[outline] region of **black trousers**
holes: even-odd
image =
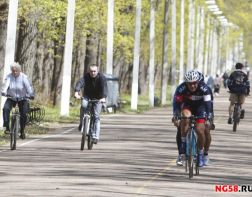
[[[20,124],[21,132],[24,131],[25,125],[27,121],[27,114],[29,110],[29,104],[27,100],[24,100],[16,102],[8,98],[5,103],[3,109],[3,115],[4,125],[2,126],[10,128],[9,127],[10,115],[10,113],[11,109],[16,106],[16,104],[18,105],[20,114]]]

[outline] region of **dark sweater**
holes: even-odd
[[[91,77],[89,73],[88,73],[84,75],[84,77],[79,80],[76,84],[75,88],[75,92],[79,92],[84,86],[84,90],[83,95],[84,97],[88,97],[90,99],[97,99],[106,98],[107,96],[107,83],[106,78],[102,73],[98,73],[96,77],[94,78]]]

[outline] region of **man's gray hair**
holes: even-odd
[[[20,71],[21,71],[21,65],[17,62],[15,62],[11,64],[10,69],[13,70],[11,69],[15,68]]]

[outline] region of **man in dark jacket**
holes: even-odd
[[[230,96],[229,100],[230,102],[229,111],[229,115],[228,124],[232,124],[232,115],[235,101],[236,102],[238,102],[238,97],[242,108],[242,105],[245,101],[245,98],[248,94],[249,96],[250,89],[250,85],[249,83],[247,74],[242,70],[244,67],[245,66],[241,63],[237,63],[235,66],[236,70],[229,76],[228,83],[228,87],[230,92]],[[244,117],[245,112],[243,108],[241,111],[241,113],[240,118],[243,119]]]
[[[81,128],[81,122],[83,115],[87,109],[88,104],[89,100],[96,99],[94,100],[99,100],[99,102],[94,103],[94,115],[95,119],[94,122],[94,127],[92,133],[93,142],[96,144],[98,142],[100,134],[100,115],[102,107],[102,103],[106,102],[107,92],[107,84],[105,76],[100,72],[98,71],[98,67],[95,63],[89,66],[89,68],[88,73],[76,83],[75,90],[75,96],[77,99],[81,99],[80,92],[80,90],[84,87],[83,97],[82,101],[82,105],[80,111],[80,120],[79,131]]]

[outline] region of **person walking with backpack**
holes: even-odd
[[[238,97],[239,99],[240,104],[241,102],[241,108],[242,108],[240,118],[243,119],[244,117],[245,111],[242,107],[242,106],[245,101],[245,97],[250,94],[250,85],[249,83],[247,74],[242,70],[244,67],[245,66],[241,63],[236,63],[235,68],[236,70],[231,73],[228,80],[228,86],[230,93],[229,101],[230,101],[229,109],[229,113],[228,124],[232,124],[232,115],[235,102],[238,102]]]

